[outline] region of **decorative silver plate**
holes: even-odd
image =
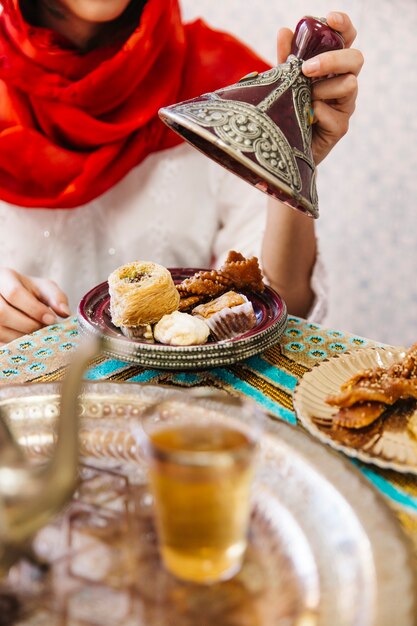
[[[98,335],[104,339],[104,350],[110,355],[149,368],[183,370],[198,370],[229,365],[259,353],[276,344],[282,335],[287,325],[287,311],[285,303],[275,291],[266,285],[263,293],[246,293],[252,303],[257,320],[256,327],[237,337],[221,341],[210,341],[203,345],[173,346],[156,343],[146,343],[129,339],[122,334],[120,330],[112,324],[109,310],[110,300],[107,281],[91,289],[82,299],[78,308],[78,321],[80,329],[86,335]],[[200,270],[193,268],[174,268],[170,269],[174,282],[178,283]]]
[[[60,519],[41,530],[33,543],[37,554],[52,563],[49,577],[41,582],[19,565],[10,575],[10,590],[23,591],[27,614],[14,626],[208,626],[395,626],[416,626],[415,586],[408,543],[386,502],[349,463],[290,425],[270,420],[262,441],[255,483],[248,553],[242,571],[232,580],[210,586],[198,586],[177,581],[164,571],[159,560],[153,522],[152,499],[148,491],[146,469],[134,430],[143,408],[173,389],[133,383],[86,383],[82,403],[80,438],[83,461],[80,486],[72,502]],[[49,454],[54,442],[54,424],[59,413],[59,387],[56,383],[8,387],[0,390],[0,402],[12,431],[29,456],[39,461]],[[178,399],[187,398],[187,391],[178,390]]]
[[[400,407],[396,405],[368,427],[357,429],[334,427],[332,416],[336,413],[337,407],[330,406],[325,400],[327,396],[338,393],[342,384],[358,372],[376,367],[387,367],[404,356],[405,350],[377,347],[361,349],[354,352],[334,357],[319,364],[303,376],[295,389],[293,401],[297,416],[310,433],[328,445],[364,462],[401,472],[417,474],[417,431],[414,435],[409,428],[411,419],[416,412],[415,405],[405,403]]]

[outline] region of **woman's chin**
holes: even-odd
[[[87,22],[102,23],[113,21],[119,17],[125,10],[131,0],[61,0],[61,2],[73,15],[82,20]]]

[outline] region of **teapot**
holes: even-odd
[[[78,398],[82,385],[82,375],[90,360],[96,355],[100,348],[100,340],[94,339],[81,345],[68,369],[62,385],[59,417],[57,425],[56,442],[51,460],[46,465],[35,466],[27,461],[6,422],[0,405],[0,577],[6,574],[11,565],[21,558],[39,562],[31,550],[30,542],[36,532],[69,501],[77,485],[79,449],[78,438]]]

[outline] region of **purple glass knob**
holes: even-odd
[[[344,40],[340,33],[331,28],[324,19],[307,16],[302,19],[297,25],[294,34],[291,50],[291,54],[301,59],[306,60],[321,53],[333,50],[344,49]]]

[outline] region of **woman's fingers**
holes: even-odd
[[[56,321],[56,317],[49,307],[39,299],[39,294],[36,289],[30,284],[30,280],[11,269],[5,268],[0,268],[0,294],[4,301],[16,310],[44,325],[52,324]]]
[[[22,275],[9,268],[0,268],[0,343],[5,343],[23,335],[31,333],[57,321],[56,313],[62,317],[69,315],[68,301],[66,296],[54,282],[47,279],[33,278]]]
[[[31,333],[42,328],[43,325],[28,315],[18,310],[12,306],[0,295],[0,329],[6,329],[9,331],[13,330],[17,332],[21,335]]]
[[[286,28],[282,28],[278,30],[277,43],[277,55],[279,64],[284,63],[290,54],[292,38],[293,38],[293,33],[290,29]]]
[[[312,105],[314,113],[313,143],[312,146],[314,159],[317,164],[323,160],[333,147],[347,133],[350,117],[354,113],[358,89],[358,77],[364,62],[363,54],[358,50],[349,47],[356,37],[356,31],[347,15],[343,13],[331,13],[326,17],[329,24],[343,35],[347,47],[341,50],[329,51],[316,56],[304,62],[302,66],[303,73],[313,79],[312,84]]]
[[[12,341],[21,337],[22,333],[3,327],[0,326],[0,346],[1,346]]]
[[[61,317],[66,317],[70,315],[67,296],[54,281],[48,279],[38,278],[31,278],[30,281],[37,289],[40,299]]]
[[[347,48],[351,46],[356,37],[357,32],[352,23],[348,15],[344,13],[340,12],[329,12],[326,18],[327,22],[331,28],[338,31],[342,36],[344,40],[345,46]]]
[[[344,49],[325,52],[305,61],[302,65],[302,70],[304,74],[312,79],[312,105],[314,113],[313,143],[312,147],[315,162],[319,163],[347,131],[350,117],[354,111],[358,89],[357,78],[362,68],[364,61],[361,51],[350,48],[356,37],[356,30],[347,14],[340,12],[332,12],[327,15],[327,24],[341,34],[345,43]],[[283,28],[278,31],[277,50],[279,63],[283,63],[287,59],[291,49],[293,34],[289,28]]]
[[[360,73],[364,62],[363,54],[358,50],[349,48],[341,50],[325,52],[309,59],[303,63],[302,70],[305,75],[314,78],[324,78],[330,75],[337,75],[350,73],[356,76]]]
[[[351,114],[354,112],[356,99],[358,91],[358,82],[356,77],[352,74],[346,74],[346,75],[335,77],[327,80],[315,82],[312,89],[312,94],[313,108],[315,108],[317,101],[326,101],[339,111],[344,111]]]
[[[314,139],[312,147],[314,160],[317,164],[325,157],[332,148],[347,132],[349,127],[350,113],[337,110],[333,106],[321,101],[314,102],[314,119],[315,123],[314,134]]]
[[[355,66],[354,74],[358,75],[363,64],[363,58],[356,49],[352,58],[343,56],[334,58],[330,57],[326,58],[326,55],[332,55],[333,53],[324,53],[325,58],[322,60],[323,55],[319,55],[319,62],[321,62],[321,67],[316,65],[315,74],[304,71],[309,65],[303,65],[303,71],[306,75],[315,76],[323,76],[335,73],[343,73],[346,71],[352,71],[349,65]],[[348,15],[341,12],[330,12],[326,18],[328,24],[342,35],[345,43],[345,50],[350,48],[356,37],[357,32]],[[278,30],[277,49],[278,63],[284,63],[290,53],[293,35],[293,32],[288,28],[282,28]]]

